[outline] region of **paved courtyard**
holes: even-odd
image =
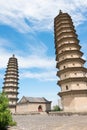
[[[11,128],[10,130],[87,130],[87,114],[86,116],[84,115],[85,116],[79,115],[81,116],[76,115],[68,116],[60,116],[56,115],[58,116],[52,115],[54,116],[50,115],[14,115],[13,117],[16,122],[17,122],[17,126]]]

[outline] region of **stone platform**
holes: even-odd
[[[61,115],[63,116],[52,114],[54,115],[50,114],[51,115],[44,114],[46,115],[13,115],[13,119],[17,122],[17,126],[9,128],[9,130],[87,130],[87,115],[83,114],[85,115],[76,115],[78,114],[71,115]]]

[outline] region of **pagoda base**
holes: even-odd
[[[87,112],[87,90],[72,90],[70,91],[64,92],[60,92],[59,95],[61,96],[61,100],[63,108],[63,111],[66,112]]]
[[[9,105],[9,108],[12,114],[15,114],[16,110],[16,105]]]

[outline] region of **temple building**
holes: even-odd
[[[57,63],[56,67],[58,68],[57,76],[60,78],[58,82],[59,87],[60,85],[61,90],[58,94],[61,98],[63,109],[64,111],[71,112],[87,112],[87,70],[84,66],[85,60],[82,58],[83,54],[80,49],[81,49],[81,46],[79,44],[78,36],[76,33],[76,31],[71,18],[69,14],[67,13],[63,13],[61,10],[58,15],[58,16],[55,17],[54,22],[55,43],[56,55],[56,59]]]
[[[32,113],[30,112],[34,113],[41,112],[46,112],[51,111],[51,101],[48,101],[46,98],[42,97],[27,97],[23,96],[19,102],[17,104],[16,113],[22,114],[25,113]]]
[[[18,64],[17,57],[16,59],[14,54],[10,59],[9,57],[9,59],[7,67],[5,76],[4,81],[3,91],[6,93],[9,100],[9,107],[11,111],[11,113],[14,113],[12,114],[16,113],[20,114],[20,113],[22,114],[32,112],[47,112],[51,110],[51,101],[49,101],[43,97],[44,98],[38,97],[27,97],[23,96],[20,100],[19,102],[18,99],[18,79],[19,81],[18,76],[19,78],[18,71]]]
[[[5,76],[4,81],[3,91],[7,94],[9,101],[9,107],[12,113],[15,113],[16,109],[16,106],[18,99],[17,95],[18,97],[18,64],[17,60],[14,55],[10,58],[9,59],[7,67]]]

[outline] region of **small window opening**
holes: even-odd
[[[68,86],[66,84],[66,90],[68,90]]]
[[[75,66],[74,62],[73,65],[74,66]]]

